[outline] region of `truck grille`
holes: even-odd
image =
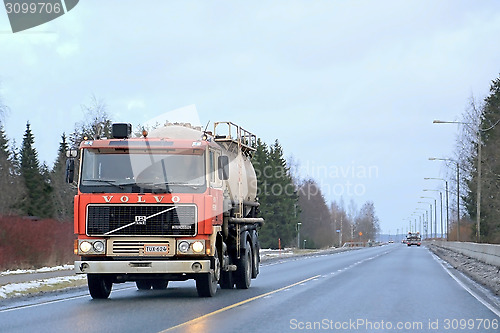
[[[110,242],[111,245],[110,250],[112,251],[107,250],[109,255],[122,256],[141,256],[145,255],[145,246],[149,245],[153,245],[166,246],[167,250],[166,252],[160,255],[167,256],[172,256],[174,253],[170,245],[175,243],[168,239],[154,240],[115,239],[111,239]]]
[[[87,206],[87,235],[92,236],[194,236],[197,232],[197,217],[195,205],[174,205],[170,204],[162,205],[119,205],[93,204]]]

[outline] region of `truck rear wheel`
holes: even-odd
[[[157,279],[153,279],[155,280],[151,280],[151,285],[154,290],[163,290],[167,289],[169,280]]]
[[[136,281],[136,285],[138,289],[139,290],[150,290],[152,286],[152,284],[150,280],[138,280]]]
[[[235,283],[237,289],[247,289],[250,287],[252,275],[253,258],[252,253],[252,248],[250,243],[247,239],[246,244],[244,251],[246,251],[237,262],[237,269],[235,273]]]
[[[218,256],[217,249],[215,249],[214,258],[214,267],[211,273],[201,273],[196,279],[196,286],[199,297],[212,297],[216,295],[219,280],[220,278],[220,261]]]
[[[87,274],[88,286],[90,294],[93,299],[107,299],[111,293],[112,285],[111,279],[108,276],[100,274]]]

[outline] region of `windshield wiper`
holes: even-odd
[[[121,189],[123,189],[125,188],[121,185],[127,185],[125,184],[116,184],[116,181],[114,180],[96,179],[86,179],[81,181],[88,182],[86,181],[93,182],[99,182],[104,183],[117,187]]]
[[[184,186],[188,186],[196,190],[199,189],[199,186],[183,182],[169,182],[164,184],[169,185],[175,185]]]
[[[171,192],[168,186],[168,183],[162,183],[144,182],[135,182],[137,183],[121,184],[119,185],[126,185],[124,186],[131,185],[135,185],[140,188],[144,189],[145,188],[149,188],[155,190],[159,189],[164,190],[165,190],[166,193],[171,193]]]

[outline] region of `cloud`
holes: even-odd
[[[74,42],[69,42],[59,45],[56,49],[57,55],[58,53],[61,57],[66,58],[73,56],[79,53],[80,49],[79,45],[77,42],[73,41]]]
[[[129,110],[136,109],[143,109],[147,106],[146,105],[144,101],[144,100],[135,99],[133,100],[128,101],[127,105],[127,109]]]

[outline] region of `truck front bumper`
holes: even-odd
[[[143,274],[166,273],[211,273],[210,260],[189,260],[155,261],[100,261],[85,261],[75,261],[74,265],[74,269],[77,274],[114,274],[130,274],[139,273]]]

